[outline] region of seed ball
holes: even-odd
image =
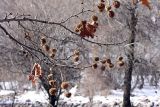
[[[69,92],[68,92],[64,94],[67,98],[70,98],[72,94]]]
[[[55,53],[51,53],[50,56],[50,58],[54,59],[55,55]]]
[[[92,65],[93,69],[97,69],[98,66],[97,63],[95,63]]]
[[[53,48],[50,50],[52,51],[50,52],[55,54],[57,51],[57,49]]]
[[[101,71],[105,71],[106,68],[103,64],[101,67]]]
[[[54,95],[56,95],[57,89],[55,88],[50,88],[49,91],[50,95],[56,96]]]
[[[120,61],[124,60],[122,59],[124,58],[120,56],[118,59]]]
[[[74,31],[78,33],[80,31],[79,28],[75,28],[75,30]]]
[[[105,8],[107,9],[105,10],[109,11],[113,8],[110,6],[109,6]]]
[[[109,17],[112,18],[116,15],[115,14],[111,9],[108,13]]]
[[[101,60],[101,63],[104,64],[108,61],[105,60]]]
[[[113,5],[115,8],[119,8],[120,6],[120,2],[119,1],[115,1],[114,0]]]
[[[98,17],[94,15],[92,16],[92,20],[96,22],[97,20],[98,22]]]
[[[48,45],[44,45],[43,47],[45,51],[49,52],[50,48]]]
[[[46,44],[46,39],[45,38],[41,38],[41,44],[44,45]]]
[[[50,80],[49,83],[49,85],[54,86],[56,83],[56,81],[54,80]]]
[[[73,57],[74,62],[80,61],[79,60],[79,56],[77,55]]]
[[[99,57],[94,57],[94,61],[99,61]]]
[[[69,83],[67,82],[62,82],[61,85],[62,90],[63,89],[67,89],[69,87]]]
[[[49,81],[52,80],[53,74],[49,74],[47,77],[47,78]]]
[[[109,64],[109,68],[113,68],[115,66],[112,64],[113,63]]]
[[[106,62],[109,64],[111,64],[111,59],[106,59]]]
[[[124,61],[119,61],[118,63],[120,67],[124,66]]]
[[[78,50],[76,50],[74,51],[74,55],[75,55],[79,56],[80,54]]]
[[[99,3],[97,7],[99,8],[97,9],[104,10],[105,8],[105,4],[101,2],[102,3]]]

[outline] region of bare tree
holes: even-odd
[[[136,60],[139,53],[136,50],[136,46],[137,42],[142,43],[143,39],[139,40],[139,35],[143,38],[147,38],[151,43],[154,39],[153,34],[158,35],[158,24],[146,19],[151,18],[146,14],[142,14],[143,8],[142,10],[140,3],[143,1],[133,0],[135,2],[123,0],[121,2],[121,9],[114,9],[115,17],[113,18],[112,14],[106,15],[104,11],[102,14],[94,10],[97,4],[91,0],[85,1],[81,3],[78,3],[74,0],[62,2],[62,0],[55,1],[51,1],[51,0],[47,2],[42,0],[39,1],[33,0],[24,5],[25,1],[16,2],[15,0],[10,0],[6,1],[3,1],[2,4],[7,11],[12,11],[10,13],[0,19],[0,27],[3,32],[2,39],[7,38],[14,42],[13,45],[18,46],[17,51],[24,52],[29,57],[30,61],[27,62],[27,69],[31,61],[33,65],[30,65],[29,69],[33,66],[34,62],[38,62],[42,66],[44,73],[44,77],[40,78],[44,87],[47,91],[50,98],[51,104],[56,107],[58,104],[59,97],[62,92],[60,84],[64,81],[72,80],[76,74],[78,78],[80,73],[76,73],[76,71],[81,71],[94,66],[90,62],[89,56],[93,56],[95,55],[103,57],[109,57],[113,62],[117,62],[117,56],[124,56],[125,61],[126,59],[125,67],[121,68],[116,66],[117,63],[114,64],[115,68],[117,67],[119,69],[112,69],[113,71],[117,71],[121,69],[124,73],[124,92],[123,107],[131,107],[130,99],[132,74]],[[98,29],[95,34],[98,37],[90,38],[86,38],[72,30],[79,20],[89,20],[89,18],[92,14],[96,14],[100,20]],[[58,83],[58,90],[56,95],[50,95],[48,90],[52,87],[48,84],[47,75],[51,73],[54,74],[53,76]],[[42,37],[45,37],[49,48],[56,48],[57,50],[56,56],[53,59],[43,48],[40,43]],[[77,47],[81,54],[80,58],[80,62],[76,63],[72,61],[74,51]],[[86,53],[91,49],[89,48],[94,48],[96,53],[88,53],[92,55],[89,55]],[[116,1],[108,0],[109,5],[113,5],[111,4]],[[150,29],[150,26],[157,28],[154,29]],[[113,75],[120,74],[116,72]],[[158,17],[156,22],[159,23]],[[9,62],[13,60],[14,59],[9,59]],[[76,7],[80,7],[80,9],[76,9]],[[47,10],[46,7],[51,7]],[[53,7],[56,10],[52,11]],[[5,12],[4,9],[1,13]],[[74,11],[71,11],[71,7]],[[16,12],[19,14],[13,14]],[[75,25],[71,24],[75,22]],[[52,69],[49,71],[50,67]],[[68,8],[68,4],[70,8]],[[6,61],[7,59],[3,59]],[[96,76],[98,76],[98,72]],[[15,58],[14,61],[15,64]]]

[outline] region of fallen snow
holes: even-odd
[[[48,96],[45,95],[47,94],[44,94],[41,90],[38,94],[36,91],[30,91],[26,92],[23,94],[19,96],[16,96],[17,101],[16,99],[16,101],[23,103],[25,103],[27,100],[27,102],[31,102],[34,103],[38,101],[39,102],[43,103],[47,103],[48,101]]]
[[[44,103],[48,103],[48,95],[47,97],[45,93],[41,91],[38,93],[35,91],[29,91],[22,94],[18,95],[15,96],[15,101],[13,102],[17,103],[23,103],[21,104],[25,103],[23,104],[30,103],[34,103],[39,102]],[[7,104],[11,104],[13,101],[14,93],[14,91],[6,90],[1,90],[0,93],[0,104],[5,104],[3,103]]]
[[[0,90],[0,96],[4,95],[5,97],[5,95],[14,94],[14,91],[8,90]]]
[[[140,90],[141,89],[135,89],[133,93],[132,92],[131,101],[132,102],[134,106],[136,106],[140,103],[146,106],[154,105],[153,104],[153,102],[155,106],[156,105],[160,104],[160,88],[157,88],[148,86],[144,86],[144,88]],[[123,91],[120,89],[116,90],[112,90],[110,95],[106,96],[101,96],[97,95],[93,97],[93,101],[94,103],[98,102],[102,102],[100,103],[105,104],[114,105],[115,101],[117,103],[121,103],[122,105],[123,97]],[[76,104],[85,103],[89,102],[89,98],[88,97],[76,96],[72,96],[71,98],[67,98],[63,95],[61,95],[61,99],[64,99],[62,100],[68,103],[74,103]],[[75,87],[71,90],[74,92],[75,92],[76,88]]]
[[[149,106],[154,104],[155,105],[160,104],[160,90],[159,86],[158,88],[148,86],[144,86],[144,88],[140,90],[141,89],[135,89],[133,93],[132,92],[131,100],[134,106],[138,105],[140,103],[146,106]],[[26,102],[33,103],[38,102],[36,101],[43,103],[48,103],[48,98],[47,94],[41,91],[38,93],[35,92],[37,91],[29,91],[17,96],[15,102],[26,103]],[[93,101],[94,103],[99,102],[102,104],[106,104],[113,105],[115,102],[120,104],[121,103],[122,105],[123,95],[123,91],[120,89],[116,90],[112,90],[110,95],[106,96],[101,96],[97,95],[93,97]],[[82,104],[90,102],[88,97],[76,96],[77,89],[77,85],[70,90],[70,91],[72,94],[71,98],[67,98],[62,94],[60,97],[61,101],[63,100],[64,102],[78,104]],[[13,91],[5,90],[1,90],[0,92],[0,96],[5,95],[13,94],[15,92]],[[11,102],[10,98],[6,103],[11,103]]]

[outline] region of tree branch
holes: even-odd
[[[10,23],[8,22],[23,22],[27,21],[32,22],[36,22],[52,25],[57,25],[63,28],[73,34],[78,36],[79,37],[81,36],[77,33],[68,28],[64,25],[63,24],[51,21],[52,22],[49,21],[37,19],[34,19],[26,17],[21,18],[17,18],[13,17],[15,18],[11,18],[7,19],[9,18],[1,19],[0,18],[0,23],[6,22]],[[115,45],[120,45],[126,42],[127,40],[117,43],[101,43],[92,41],[85,38],[80,37],[82,38],[80,39],[84,39],[83,40],[93,44],[96,44],[100,46],[104,46]]]

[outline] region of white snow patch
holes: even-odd
[[[75,95],[77,91],[77,85],[71,89],[70,90],[69,92],[73,93],[72,94],[72,96],[76,96]]]
[[[13,92],[15,91],[7,90],[0,90],[0,96],[2,96],[3,94],[3,96],[7,95],[15,93]]]
[[[159,103],[160,103],[160,99],[159,101],[160,96],[160,92],[159,90],[160,88],[150,87],[152,86],[146,85],[148,86],[144,86],[144,88],[140,90],[141,89],[135,89],[133,93],[132,94],[131,99],[131,103],[132,101],[134,106],[135,104],[135,106],[140,103],[146,106],[149,106],[153,104],[153,101],[155,105]],[[101,96],[97,95],[93,97],[93,102],[102,102],[102,104],[106,104],[113,105],[115,102],[120,103],[122,104],[123,98],[123,90],[119,89],[117,90],[111,90],[111,94],[107,96]],[[78,104],[87,103],[89,102],[89,98],[87,97],[77,96],[73,96],[71,98],[67,98],[63,95],[61,95],[61,99],[64,99],[62,100],[68,103],[73,103],[77,104],[78,102]],[[76,94],[75,93],[76,87],[74,87],[70,92],[74,91],[74,95]]]
[[[46,96],[41,90],[38,94],[36,91],[30,91],[26,92],[23,94],[19,96],[16,96],[17,100],[22,103],[25,103],[27,100],[33,102],[31,103],[36,103],[34,102],[38,101],[42,103],[47,103],[48,101],[48,96]]]

